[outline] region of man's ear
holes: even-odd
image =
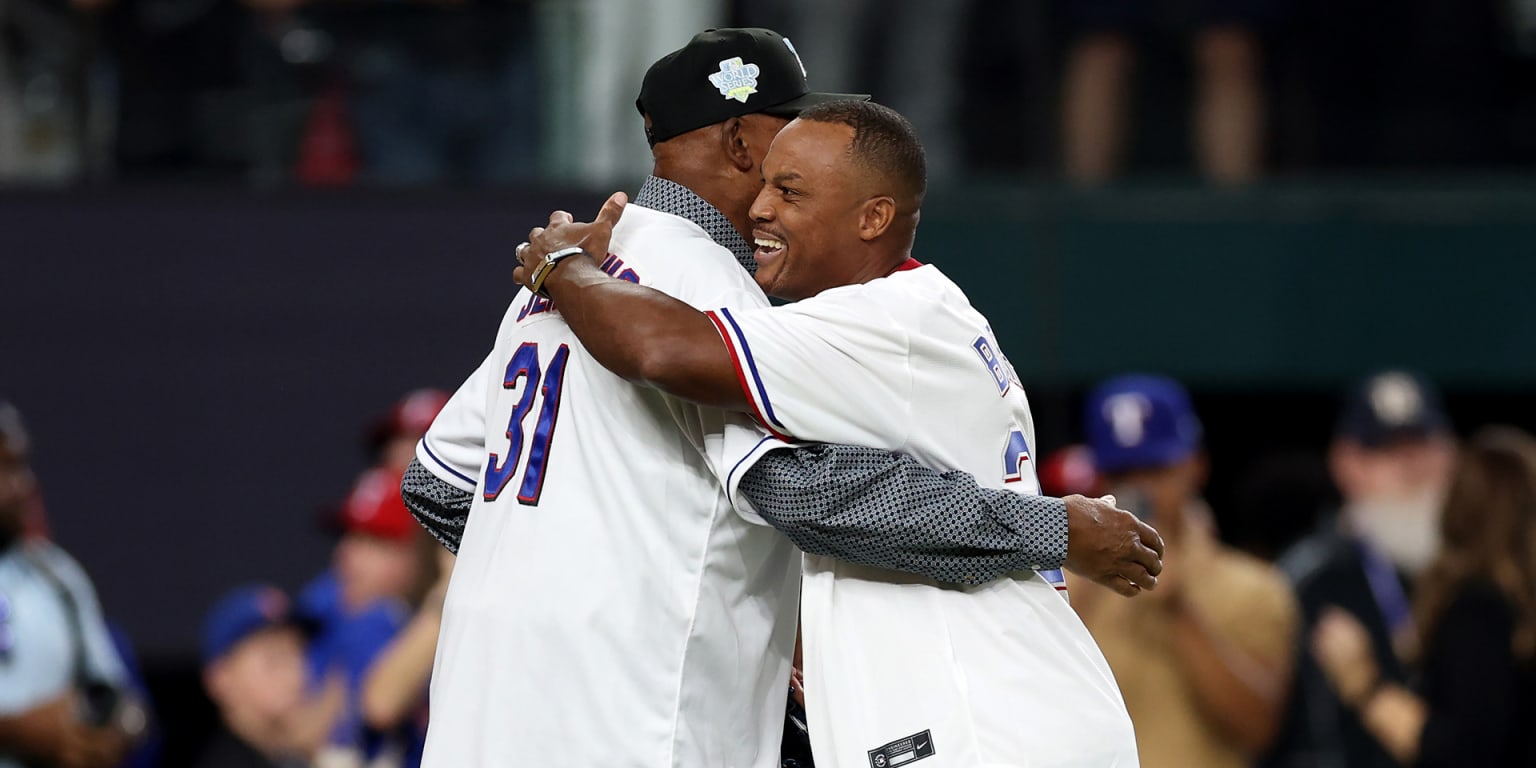
[[[865,201],[861,209],[859,220],[859,235],[862,240],[869,241],[879,238],[889,229],[896,216],[896,207],[894,199],[888,196],[877,196]]]
[[[746,138],[742,117],[732,117],[721,124],[721,140],[723,152],[737,170],[744,173],[752,170],[754,165]]]

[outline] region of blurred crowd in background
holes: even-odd
[[[453,558],[412,519],[400,496],[400,480],[418,441],[449,396],[428,388],[409,393],[367,430],[366,441],[373,460],[340,504],[323,510],[316,524],[336,537],[331,562],[312,564],[321,571],[292,597],[265,580],[275,576],[256,572],[209,607],[201,632],[201,677],[206,698],[218,712],[219,728],[182,747],[171,763],[220,768],[279,766],[350,768],[419,765],[427,727],[426,688],[431,673],[440,613]],[[47,540],[41,489],[30,470],[30,436],[18,410],[0,401],[0,647],[0,766],[147,767],[162,764],[161,728],[129,639],[112,625],[79,565]]]
[[[0,186],[173,183],[267,186],[600,187],[632,184],[650,165],[633,99],[646,66],[706,26],[773,26],[793,39],[816,90],[869,93],[912,118],[925,142],[935,185],[995,178],[1061,178],[1088,184],[1158,173],[1234,186],[1274,177],[1366,172],[1536,169],[1536,3],[1531,0],[1030,0],[1006,3],[983,0],[0,0]],[[1536,766],[1536,500],[1536,440],[1521,430],[1454,423],[1431,382],[1406,371],[1385,371],[1341,393],[1331,443],[1321,435],[1304,455],[1267,455],[1263,433],[1217,443],[1179,381],[1139,374],[1102,381],[1081,398],[1080,444],[1039,459],[1047,493],[1105,494],[1155,523],[1170,545],[1157,591],[1128,602],[1075,583],[1071,598],[1113,666],[1136,725],[1144,766]],[[198,663],[203,702],[159,700],[81,566],[49,541],[41,488],[31,466],[33,441],[18,411],[0,404],[0,766],[412,766],[419,760],[440,607],[453,560],[411,520],[398,495],[399,475],[447,394],[419,389],[367,426],[368,466],[322,523],[335,535],[332,561],[309,563],[315,578],[288,594],[261,570],[206,609]],[[1233,510],[1203,501],[1212,465],[1224,461]],[[188,726],[209,703],[219,713],[217,730]]]
[[[1168,545],[1164,572],[1155,591],[1128,601],[1091,582],[1071,581],[1071,601],[1103,649],[1124,694],[1145,766],[1536,766],[1536,556],[1536,437],[1512,427],[1484,427],[1461,440],[1432,383],[1407,371],[1383,371],[1343,394],[1331,442],[1321,447],[1334,490],[1316,485],[1305,472],[1257,470],[1263,496],[1287,500],[1302,526],[1292,540],[1270,542],[1275,560],[1225,544],[1203,493],[1213,453],[1189,395],[1176,380],[1147,374],[1117,377],[1101,383],[1083,399],[1082,442],[1045,456],[1040,471],[1044,493],[1104,495],[1156,525]],[[207,767],[290,766],[393,768],[418,765],[428,722],[427,696],[442,603],[454,559],[416,525],[399,497],[400,475],[447,393],[413,391],[366,431],[373,463],[322,522],[337,535],[332,562],[292,598],[257,574],[209,607],[202,631],[202,685],[219,715],[219,727],[178,748]],[[81,568],[47,539],[39,486],[29,468],[30,438],[16,408],[0,404],[0,754],[0,765],[153,766],[162,749],[154,709],[126,639],[110,630],[111,606],[100,607]],[[5,623],[18,613],[49,620]]]
[[[7,0],[0,8],[0,182],[205,181],[263,184],[507,185],[539,181],[576,185],[625,184],[643,174],[649,161],[633,110],[634,84],[649,63],[702,28],[732,24],[772,26],[795,40],[816,89],[871,94],[912,118],[927,143],[934,180],[1017,174],[1098,182],[1137,172],[1196,174],[1220,183],[1242,183],[1270,175],[1394,168],[1490,168],[1536,164],[1536,5],[1528,0],[1346,0],[1324,4],[1313,0],[847,0],[835,3],[789,0]]]

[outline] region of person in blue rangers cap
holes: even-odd
[[[1106,381],[1091,393],[1084,408],[1087,443],[1108,490],[1124,507],[1144,517],[1163,534],[1167,549],[1158,588],[1138,601],[1109,600],[1101,586],[1071,581],[1072,602],[1102,649],[1118,681],[1136,729],[1138,750],[1143,767],[1188,766],[1215,768],[1246,766],[1277,731],[1290,672],[1297,612],[1283,578],[1274,568],[1219,541],[1210,511],[1199,496],[1207,476],[1201,424],[1184,389],[1172,379],[1135,374]]]
[[[305,628],[291,610],[289,598],[274,586],[250,585],[234,589],[217,602],[205,620],[202,654],[204,687],[221,715],[221,728],[207,744],[198,765],[210,768],[267,768],[306,765],[323,742],[342,705],[342,690],[336,685],[327,695],[311,698],[306,693]]]
[[[1452,428],[1435,387],[1421,376],[1404,370],[1386,370],[1367,377],[1347,391],[1340,411],[1327,461],[1343,502],[1337,514],[1326,517],[1317,530],[1286,551],[1277,562],[1292,584],[1303,611],[1304,634],[1310,637],[1326,605],[1337,605],[1365,626],[1383,683],[1402,685],[1409,679],[1402,657],[1415,629],[1410,611],[1413,582],[1439,550],[1438,517],[1454,471],[1456,450]],[[1332,690],[1311,652],[1302,648],[1284,727],[1264,766],[1280,768],[1327,765],[1380,768],[1399,765]]]
[[[37,489],[31,466],[30,439],[16,408],[0,400],[0,768],[45,765],[91,768],[117,765],[146,726],[145,711],[128,693],[128,678],[108,632],[91,582],[79,565],[60,548],[43,539],[24,535],[24,522]]]

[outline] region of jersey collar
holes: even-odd
[[[634,198],[633,203],[641,206],[687,219],[698,225],[718,244],[730,251],[741,266],[751,274],[755,274],[757,267],[752,248],[726,217],[712,205],[687,188],[674,182],[649,175]]]

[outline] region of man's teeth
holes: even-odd
[[[754,243],[758,246],[774,250],[776,250],[784,248],[784,243],[776,240],[764,238],[756,238]]]

